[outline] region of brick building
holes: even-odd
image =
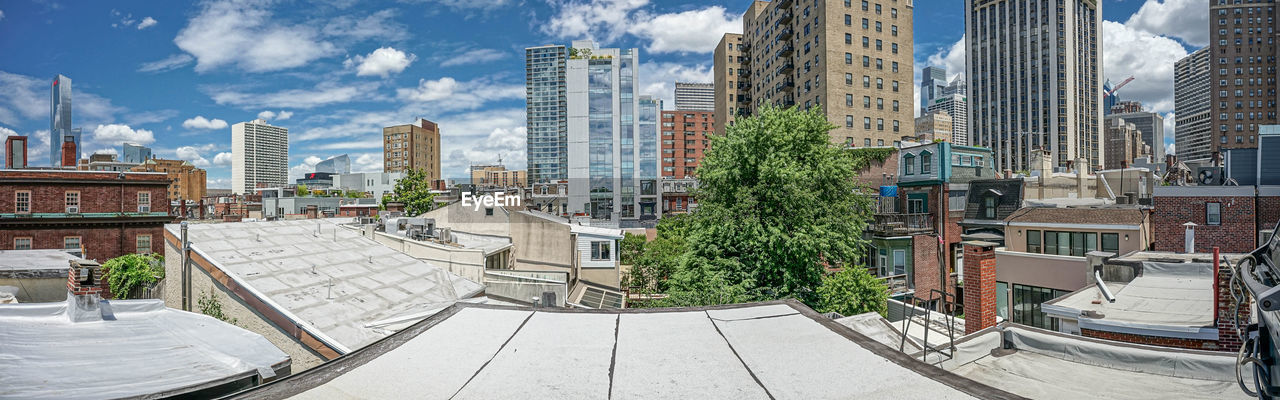
[[[0,249],[63,249],[79,251],[83,258],[103,261],[126,254],[162,251],[163,225],[175,220],[169,213],[169,201],[166,195],[169,181],[166,175],[154,173],[94,172],[62,170],[0,170]]]
[[[190,162],[182,160],[149,159],[130,170],[134,172],[161,172],[166,173],[171,183],[168,190],[168,199],[172,201],[185,200],[198,200],[207,196],[207,175],[205,170],[194,167]]]
[[[692,177],[705,154],[709,144],[709,137],[715,130],[715,118],[711,112],[701,111],[663,111],[661,125],[662,145],[662,178],[682,179],[686,177]]]
[[[1260,230],[1274,228],[1280,212],[1275,209],[1280,203],[1280,196],[1260,196],[1274,191],[1266,187],[1258,188],[1251,186],[1169,186],[1156,188],[1153,197],[1153,223],[1156,251],[1185,252],[1186,222],[1194,223],[1195,252],[1209,252],[1215,246],[1228,253],[1240,253],[1252,251],[1257,247],[1258,234]],[[1259,205],[1272,205],[1271,209],[1260,212]]]

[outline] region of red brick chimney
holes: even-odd
[[[77,150],[74,141],[64,141],[62,148],[62,167],[75,167],[77,164]]]
[[[70,293],[77,296],[101,296],[103,292],[103,287],[106,283],[100,275],[100,265],[94,261],[88,260],[71,260],[68,275],[67,287]]]
[[[5,142],[5,151],[4,156],[6,169],[22,169],[27,167],[27,136],[8,136]],[[14,155],[19,155],[19,158],[15,159]]]
[[[1220,265],[1219,249],[1215,246],[1214,250],[1215,294],[1215,324],[1218,329],[1218,350],[1235,352],[1239,350],[1243,343],[1244,338],[1235,331],[1235,323],[1237,319],[1236,310],[1229,285],[1233,274],[1231,269]],[[1242,331],[1251,317],[1251,307],[1246,303],[1240,307],[1238,318]]]
[[[997,310],[996,275],[996,263],[994,249],[996,244],[988,242],[974,241],[963,242],[964,250],[964,290],[965,334],[967,335],[996,325]]]
[[[203,219],[202,220],[206,218],[206,211],[205,202],[203,198],[199,200],[199,211],[200,219]]]

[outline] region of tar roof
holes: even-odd
[[[424,318],[458,300],[475,296],[483,291],[483,286],[385,246],[329,220],[299,220],[291,221],[208,224],[190,224],[188,235],[199,255],[208,259],[218,268],[276,309],[340,352],[365,346],[393,332],[382,325],[388,321],[399,321],[406,317]],[[176,224],[166,228],[177,237],[179,228]]]
[[[160,397],[188,392],[259,374],[268,379],[289,365],[289,357],[261,336],[207,316],[165,308],[160,300],[103,301],[101,307],[110,309],[114,319],[72,323],[67,308],[76,301],[70,298],[67,302],[0,305],[0,393],[0,398],[42,399],[113,398],[154,395]]]
[[[795,398],[1009,398],[1014,396],[937,369],[883,346],[794,301],[720,307],[658,310],[588,311],[457,305],[393,336],[324,365],[242,394],[241,398],[485,398]]]
[[[1082,208],[1071,207],[1065,208],[1035,207],[1021,208],[1004,220],[1010,224],[1019,223],[1087,224],[1100,225],[1139,225],[1144,222],[1145,214],[1142,210],[1135,208]]]
[[[1102,299],[1102,294],[1097,286],[1090,286],[1046,303],[1042,307],[1046,314],[1079,320],[1080,328],[1156,336],[1207,339],[1217,338],[1214,326],[1214,280],[1211,265],[1206,263],[1187,263],[1183,264],[1143,262],[1143,274],[1126,283],[1106,282],[1115,299],[1114,304]]]

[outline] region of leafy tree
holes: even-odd
[[[299,197],[307,197],[310,193],[308,189],[308,186],[304,184],[298,184],[296,187],[296,196]]]
[[[435,206],[434,200],[435,194],[431,193],[431,183],[425,171],[415,169],[407,172],[395,185],[394,195],[382,198],[382,206],[384,210],[388,202],[400,202],[405,204],[405,211],[407,215],[417,216],[432,210]]]
[[[741,119],[723,136],[711,136],[710,149],[699,168],[699,186],[694,193],[700,203],[687,234],[687,249],[670,281],[669,300],[675,305],[701,305],[796,297],[812,305],[816,302],[815,289],[820,285],[826,266],[847,266],[858,262],[865,244],[862,233],[872,212],[871,200],[860,193],[860,187],[854,180],[857,163],[852,155],[831,142],[827,132],[834,128],[819,108],[804,111],[766,107],[756,117]]]
[[[119,299],[126,299],[136,291],[156,282],[164,277],[163,257],[156,254],[129,254],[111,259],[101,265],[101,269],[104,277],[107,281],[112,295]]]
[[[645,243],[641,252],[636,257],[629,273],[624,278],[624,285],[631,288],[636,293],[662,293],[668,290],[668,280],[678,268],[681,258],[687,251],[687,232],[692,217],[685,215],[676,215],[662,218],[658,223],[656,238],[652,241]]]
[[[638,235],[630,233],[626,233],[620,244],[620,263],[626,265],[634,265],[638,256],[642,253],[646,241],[646,237],[642,235]]]
[[[887,311],[888,287],[884,282],[874,277],[863,266],[850,266],[836,273],[824,277],[821,284],[817,289],[817,312],[833,312],[848,316],[874,312],[884,315]]]

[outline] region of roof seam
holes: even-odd
[[[474,378],[478,376],[493,360],[495,358],[502,352],[509,343],[520,331],[537,312],[530,312],[529,314],[516,329],[491,357],[482,364],[473,374],[454,394],[450,396],[451,400],[457,397],[458,394],[467,387]]]
[[[726,344],[734,355],[743,366],[752,378],[771,400],[775,400],[777,398],[772,395],[768,388],[763,384],[754,372],[736,350],[728,338],[723,333],[718,326],[715,319],[710,316],[708,311],[704,310],[704,313],[710,321],[715,329],[717,334],[722,337]]]
[[[618,339],[620,328],[620,320],[621,314],[617,314],[615,320],[615,324],[614,341],[608,374],[609,376],[609,385],[608,398],[612,400],[612,394],[614,377],[615,367],[616,367]]]

